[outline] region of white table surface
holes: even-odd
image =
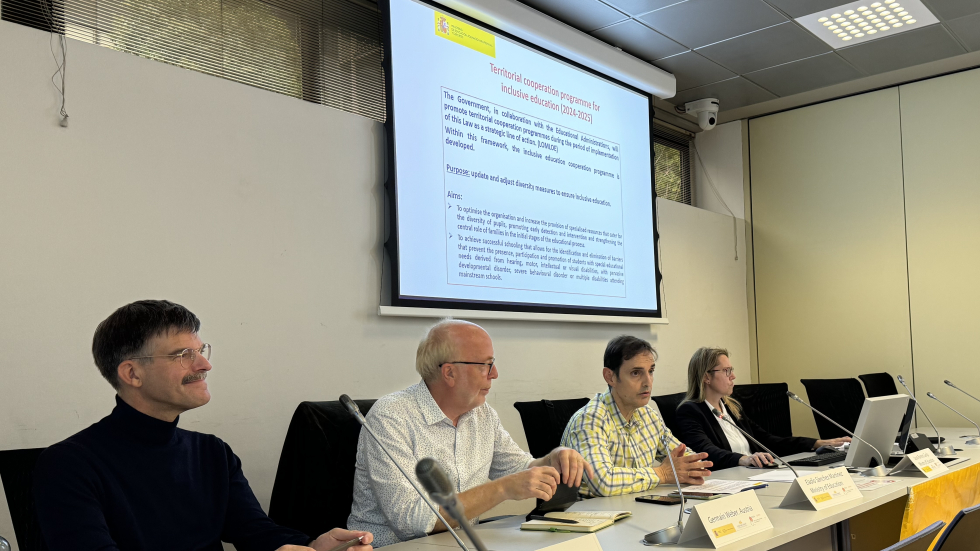
[[[726,545],[724,549],[734,551],[765,551],[783,545],[906,495],[909,488],[927,479],[911,475],[893,475],[899,482],[863,492],[863,498],[820,511],[812,511],[806,503],[782,508],[778,505],[790,487],[789,483],[770,482],[768,488],[755,490],[775,529],[771,531]],[[667,506],[635,502],[636,495],[654,494],[666,495],[676,488],[667,485],[639,494],[585,500],[574,504],[569,510],[631,510],[632,516],[596,533],[605,551],[650,549],[640,542],[645,534],[676,524],[679,506]],[[519,516],[476,526],[476,532],[490,551],[533,551],[582,536],[582,534],[523,531],[519,529],[523,517]],[[958,455],[969,459],[950,468],[956,470],[975,464],[980,458],[980,446],[965,446],[963,436],[977,431],[964,428],[939,428],[940,432],[955,448],[963,450]],[[436,551],[440,548],[459,548],[450,534],[442,533],[427,537],[386,547],[392,551]],[[763,470],[738,467],[713,472],[713,479],[745,480]],[[708,549],[713,548],[706,537],[681,546],[671,546],[670,549]],[[822,467],[806,467],[807,470],[825,470],[841,464]],[[865,478],[854,473],[855,482],[859,483]],[[690,500],[687,507],[696,506],[700,501]],[[460,531],[461,538],[473,549],[464,534]],[[805,453],[787,457],[796,458],[813,454]],[[923,434],[934,434],[929,428]]]

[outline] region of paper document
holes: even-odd
[[[893,479],[869,478],[855,483],[857,488],[861,491],[871,491],[876,490],[897,482],[897,480]]]
[[[702,485],[694,485],[683,488],[684,492],[704,493],[725,494],[733,494],[759,487],[765,487],[765,484],[760,481],[719,480],[708,480]]]
[[[764,472],[760,474],[749,477],[749,480],[764,482],[791,482],[795,480],[796,476],[792,471],[787,469],[788,470],[776,470]],[[813,470],[798,470],[800,476],[804,476],[818,472]]]

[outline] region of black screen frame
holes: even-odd
[[[392,69],[390,0],[378,0],[382,20],[382,38],[386,109],[385,132],[385,220],[387,224],[384,247],[390,261],[389,296],[390,306],[413,308],[463,310],[621,317],[663,318],[664,300],[662,282],[660,240],[657,212],[657,196],[654,178],[653,94],[642,90],[487,24],[431,0],[408,0],[424,4],[492,33],[510,40],[564,63],[648,98],[651,206],[655,274],[654,283],[657,295],[657,308],[652,310],[560,305],[467,299],[457,299],[426,297],[402,297],[400,286],[399,244],[395,136],[394,86]]]

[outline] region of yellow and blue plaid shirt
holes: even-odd
[[[584,476],[581,492],[594,496],[609,496],[639,492],[656,487],[661,482],[655,471],[656,462],[664,460],[669,451],[664,448],[661,437],[665,432],[670,451],[682,444],[664,424],[655,408],[647,406],[635,410],[629,423],[622,416],[609,390],[598,394],[572,416],[563,434],[561,445],[577,450],[594,468],[595,475],[591,480]],[[694,452],[686,449],[686,455]]]

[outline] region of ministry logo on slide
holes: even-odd
[[[483,30],[459,20],[449,17],[438,12],[434,12],[435,18],[435,34],[450,41],[491,57],[495,57],[495,36]]]

